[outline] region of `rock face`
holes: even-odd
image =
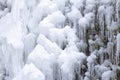
[[[120,0],[0,0],[0,80],[119,80],[120,78]]]

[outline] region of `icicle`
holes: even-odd
[[[80,34],[79,33],[80,37],[80,38],[86,41],[86,30],[88,26],[89,22],[88,21],[84,16],[82,19],[81,17],[79,21],[79,25],[80,29],[79,27],[80,32],[79,30]]]
[[[100,59],[100,63],[101,65],[104,61],[105,49],[102,47],[101,47],[98,52],[99,54]]]
[[[71,22],[72,23],[74,24],[72,25],[76,30],[78,20],[82,17],[82,15],[79,11],[78,9],[73,6],[71,12],[67,13],[67,16],[68,18]],[[76,15],[77,15],[77,16],[76,17]]]
[[[27,60],[28,55],[29,55],[34,48],[36,43],[36,36],[32,33],[30,33],[25,37],[24,42],[24,62],[28,61]]]
[[[120,7],[119,3],[120,5],[120,0],[116,0],[116,9],[117,15],[116,13],[117,17],[117,20],[120,24]]]
[[[4,55],[4,59],[5,63],[3,64],[5,64],[6,76],[7,74],[6,78],[7,80],[11,79],[17,74],[18,74],[21,69],[22,69],[23,65],[23,50],[19,49],[16,49],[11,45],[7,43],[2,46],[2,50]]]
[[[116,49],[117,47],[116,52],[116,64],[118,65],[120,62],[119,63],[120,59],[120,34],[117,34],[117,40]]]
[[[80,74],[83,62],[86,58],[85,54],[83,53],[81,53],[73,51],[69,52],[69,50],[67,51],[63,51],[63,53],[59,56],[58,60],[59,64],[61,70],[62,80],[75,80],[75,78],[81,79],[79,78],[81,78],[81,74]]]
[[[93,79],[94,74],[93,76],[94,72],[94,68],[96,60],[97,59],[96,52],[94,53],[95,52],[91,53],[91,54],[92,55],[88,56],[87,61],[88,71],[90,75],[90,80]]]
[[[5,63],[4,57],[5,59],[5,57],[3,53],[2,47],[5,43],[6,45],[6,39],[4,37],[0,37],[0,80],[1,80],[5,79],[6,75],[3,74],[6,74]]]
[[[109,56],[109,60],[114,63],[114,53],[113,48],[114,50],[114,46],[113,42],[108,42],[107,47],[107,51]]]
[[[100,6],[98,10],[98,12],[99,24],[101,32],[100,33],[100,37],[102,40],[103,42],[105,35],[105,6]]]
[[[111,23],[113,20],[114,9],[113,6],[107,6],[105,10],[106,11],[105,16],[106,20],[105,18],[106,22],[105,20],[107,28],[109,28],[111,24]],[[108,14],[108,12],[109,12],[109,13]]]

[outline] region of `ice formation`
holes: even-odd
[[[120,78],[120,0],[0,0],[0,80],[119,80]]]

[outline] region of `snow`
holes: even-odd
[[[63,24],[65,20],[65,16],[59,11],[55,11],[57,12],[54,12],[46,17],[44,20],[54,24],[56,25],[57,24]]]
[[[7,1],[5,0],[0,0],[0,3],[3,4]]]
[[[43,46],[49,53],[53,53],[57,55],[58,54],[60,54],[62,50],[58,47],[56,43],[54,43],[47,39],[44,35],[40,34],[39,35],[39,36],[37,40],[37,43]]]
[[[83,27],[84,28],[86,28],[88,25],[88,20],[86,18],[82,17],[81,19],[80,17],[79,24],[79,25]]]
[[[69,20],[73,21],[74,22],[82,17],[82,15],[78,9],[74,7],[72,7],[71,13],[70,11],[67,15]]]
[[[30,19],[28,23],[28,27],[30,30],[30,31],[35,33],[39,32],[38,29],[38,27],[36,27],[40,24],[39,23],[42,19],[42,18],[47,16],[48,15],[52,14],[52,12],[54,12],[58,10],[55,4],[51,3],[51,1],[47,0],[42,0],[42,2],[41,0],[39,4],[38,2],[38,4],[32,12]],[[45,19],[45,21],[46,21],[46,20]]]
[[[7,14],[7,15],[3,17],[0,21],[1,26],[4,26],[0,28],[0,36],[1,36],[6,38],[8,43],[11,44],[16,48],[23,48],[23,41],[22,43],[23,36],[26,34],[22,31],[22,27],[21,26],[23,25],[19,22],[15,22],[13,19],[12,21],[13,17],[12,19],[11,14]]]
[[[68,80],[73,80],[75,77],[75,73],[76,75],[75,70],[77,68],[79,69],[77,70],[79,74],[79,72],[81,67],[80,66],[82,66],[83,62],[84,61],[86,57],[84,53],[74,52],[75,51],[67,53],[67,51],[63,51],[61,55],[59,56],[58,61],[60,66],[63,79],[63,80],[70,79]],[[80,68],[77,67],[79,66]]]
[[[102,75],[102,80],[109,80],[113,78],[114,76],[114,72],[109,70],[109,71],[104,72]]]
[[[52,2],[56,4],[59,10],[64,11],[65,7],[65,5],[68,0],[53,0]]]
[[[86,3],[86,5],[92,4],[93,6],[96,2],[96,0],[87,0]]]
[[[118,27],[118,23],[113,21],[111,24],[111,25],[109,29],[112,31],[118,30],[119,26]]]
[[[97,0],[86,0],[86,4],[84,14],[85,12],[85,14],[90,12],[94,12],[95,6],[96,8]]]
[[[28,64],[26,64],[21,71],[13,80],[22,80],[20,79],[25,80],[45,80],[45,77],[43,73],[32,63]]]
[[[99,78],[104,72],[109,71],[109,68],[105,67],[107,66],[101,65],[96,65],[95,68],[96,74]]]
[[[55,25],[51,23],[46,20],[44,20],[40,22],[39,27],[39,31],[40,33],[46,35],[44,36],[48,36],[50,34],[48,33],[50,29],[55,27]],[[45,32],[45,30],[46,30],[46,31]]]
[[[93,54],[91,54],[87,59],[87,60],[89,64],[94,63],[94,62],[96,58],[97,57]]]
[[[29,63],[33,62],[31,63],[35,64],[35,66],[43,72],[46,77],[44,77],[48,80],[51,79],[52,80],[53,76],[52,78],[53,75],[52,68],[53,61],[51,60],[55,60],[53,58],[55,57],[51,57],[53,56],[47,52],[42,46],[38,44],[39,45],[36,45],[35,49],[31,52],[28,58],[28,63]]]
[[[93,20],[94,18],[94,13],[90,12],[90,13],[85,14],[85,18],[89,21],[90,24]]]
[[[52,13],[58,10],[57,6],[54,2],[53,4],[52,1],[48,0],[41,0],[40,4],[37,6],[41,8],[39,9],[42,9],[42,13],[45,13],[43,15],[47,14],[45,15],[47,15]]]
[[[70,0],[70,1],[77,9],[81,9],[84,5],[83,4],[84,0]]]
[[[105,13],[105,6],[103,5],[104,6],[100,6],[98,10],[99,13]]]
[[[32,9],[30,10],[34,9],[35,5],[36,7],[37,1],[38,0],[34,0],[28,1],[30,0],[25,0],[25,2],[28,8]]]
[[[49,32],[49,38],[52,42],[56,42],[61,48],[65,47],[63,46],[66,45],[66,36],[64,31],[64,27],[63,29],[59,29],[53,28],[54,29],[50,29]]]
[[[100,0],[100,3],[104,4],[108,4],[112,3],[112,0]]]
[[[22,22],[18,20],[15,19],[19,19],[19,16],[17,16],[18,14],[17,12],[13,10],[13,12],[11,13],[7,13],[7,9],[4,11],[6,11],[6,15],[3,16],[0,20],[0,25],[3,27],[0,27],[0,36],[4,38],[7,41],[3,41],[2,39],[1,43],[2,41],[2,48],[1,46],[3,56],[4,64],[5,71],[3,71],[7,73],[4,73],[9,75],[5,77],[6,79],[7,80],[12,79],[14,75],[15,76],[20,71],[22,67],[24,62],[23,61],[23,50],[24,46],[23,39],[26,34],[27,33],[23,30],[24,28],[24,26]],[[15,14],[14,16],[12,15]]]

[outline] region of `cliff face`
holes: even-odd
[[[120,0],[0,0],[0,80],[119,80],[120,78]]]

